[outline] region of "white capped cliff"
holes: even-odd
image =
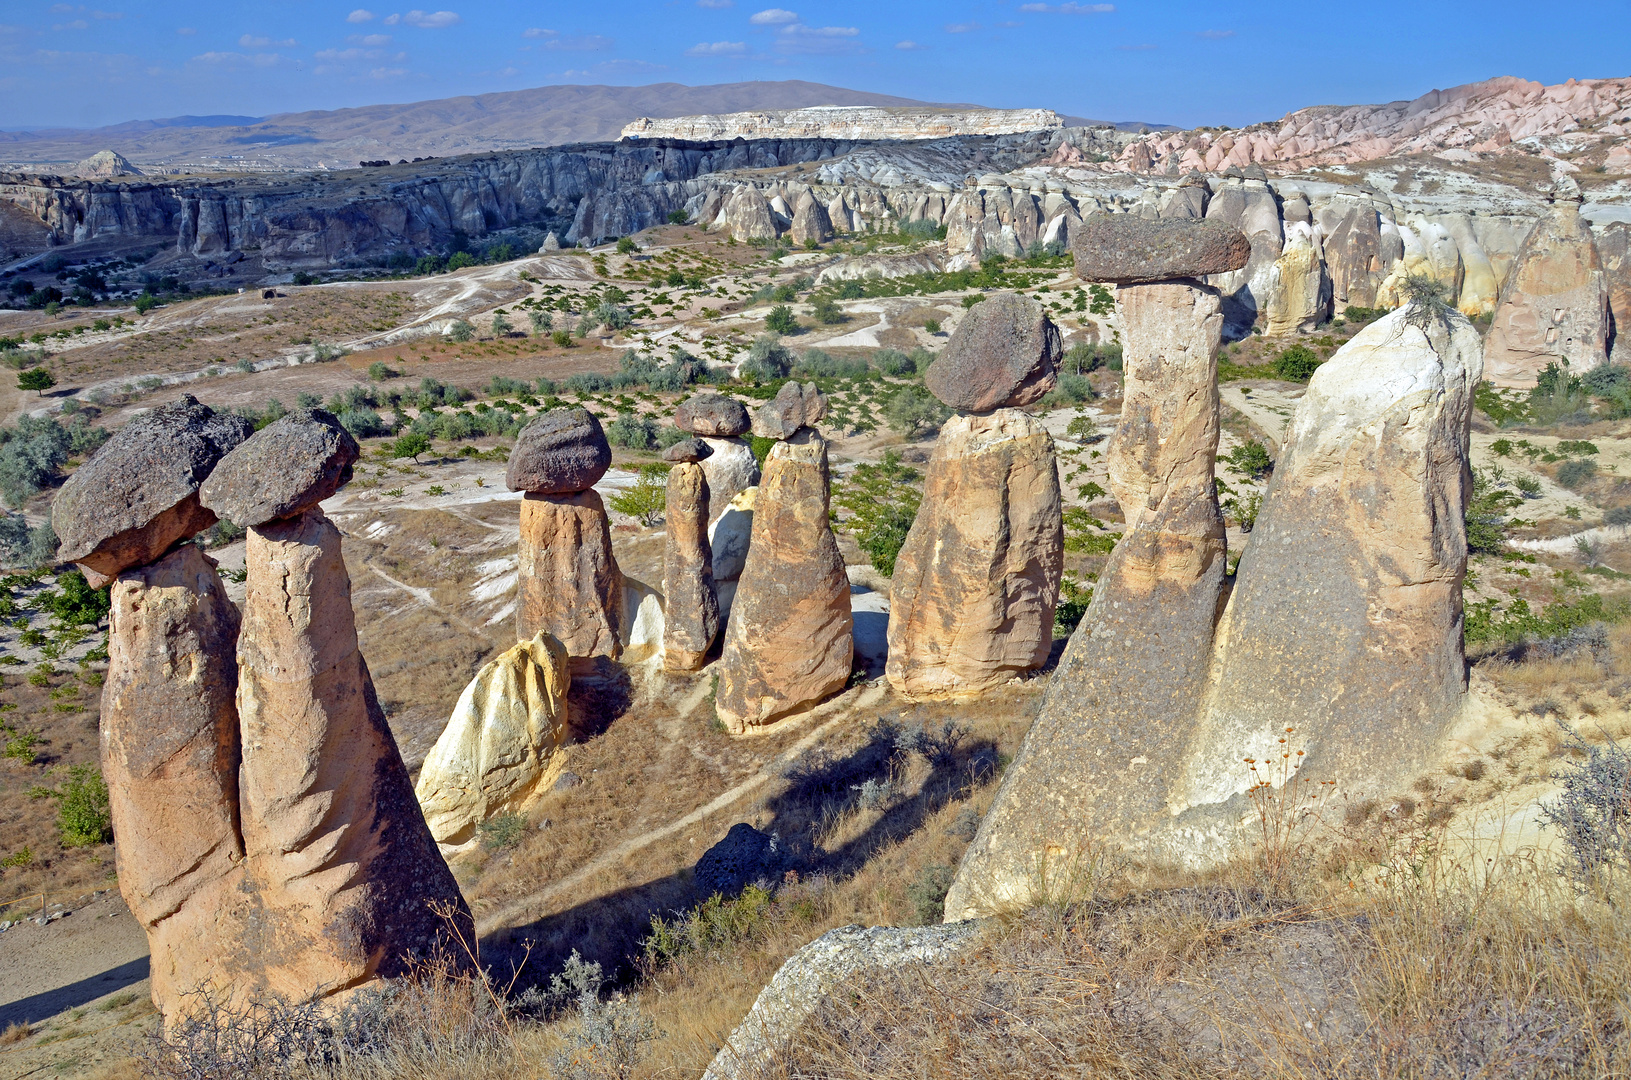
[[[965,135],[1000,135],[1063,128],[1063,118],[1048,109],[1003,110],[976,108],[954,109],[860,106],[818,106],[792,110],[740,112],[731,114],[686,116],[667,119],[639,118],[622,128],[623,139],[679,139],[693,141],[756,139],[926,140]]]

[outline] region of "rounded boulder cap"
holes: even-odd
[[[1016,293],[996,294],[970,308],[943,351],[926,372],[925,385],[939,400],[959,411],[982,413],[1005,407],[1023,407],[1037,401],[1055,386],[1062,345],[1060,334],[1040,303]]]
[[[1237,270],[1245,266],[1251,255],[1250,242],[1240,230],[1221,221],[1188,219],[1149,220],[1130,214],[1099,213],[1088,216],[1080,227],[1072,230],[1071,247],[1075,262],[1075,276],[1085,281],[1128,285],[1194,278]]]
[[[66,481],[52,504],[52,526],[61,541],[58,557],[80,563],[94,584],[102,584],[125,569],[146,564],[160,557],[171,545],[215,523],[215,515],[198,505],[198,489],[221,459],[253,434],[253,424],[245,418],[216,412],[187,394],[178,400],[132,419]]]
[[[802,427],[812,427],[827,415],[827,401],[815,383],[801,384],[790,381],[782,385],[774,399],[760,406],[754,413],[752,419],[752,431],[757,437],[784,440],[790,438]]]
[[[295,411],[262,429],[224,458],[200,490],[203,505],[242,527],[257,527],[273,520],[294,517],[331,496],[352,478],[352,467],[360,453],[357,442],[332,414],[320,409]]]
[[[552,410],[535,418],[520,432],[506,468],[506,484],[509,490],[546,494],[566,494],[588,489],[599,481],[611,464],[611,449],[600,423],[593,413],[581,406]]]
[[[692,463],[700,461],[713,453],[713,448],[699,437],[680,441],[664,450],[661,455],[663,460],[678,463]]]
[[[751,429],[747,409],[740,401],[715,393],[701,393],[678,406],[674,415],[674,424],[682,431],[700,436],[726,438],[739,436]]]

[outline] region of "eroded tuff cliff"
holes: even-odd
[[[764,139],[773,138],[872,140],[921,140],[963,135],[999,135],[1062,128],[1063,118],[1049,109],[1004,110],[979,108],[960,109],[864,106],[818,106],[799,109],[691,116],[662,119],[641,117],[622,128],[623,138],[662,138],[696,140]]]

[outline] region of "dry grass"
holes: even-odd
[[[24,1022],[13,1022],[0,1032],[0,1045],[13,1045],[29,1038],[33,1033],[33,1028],[31,1024]]]

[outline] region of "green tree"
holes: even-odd
[[[42,397],[44,391],[56,386],[56,380],[49,372],[42,368],[38,367],[21,372],[16,383],[19,389],[37,391]]]
[[[458,319],[451,324],[448,331],[448,337],[455,342],[467,342],[473,339],[475,332],[474,326],[466,320]]]
[[[417,432],[407,432],[397,438],[391,445],[391,455],[392,459],[411,458],[417,465],[419,456],[431,450],[431,443],[429,437]]]
[[[110,842],[113,838],[108,789],[99,771],[92,765],[82,764],[69,767],[65,782],[58,789],[36,788],[30,794],[35,797],[49,797],[58,800],[57,822],[63,847],[87,847]]]
[[[898,554],[916,517],[921,501],[921,494],[913,485],[920,478],[917,471],[901,464],[898,454],[890,449],[880,464],[858,464],[843,482],[834,485],[833,503],[848,514],[843,525],[855,535],[858,546],[868,554],[870,563],[883,575],[892,576]]]
[[[150,291],[145,291],[138,296],[134,303],[135,308],[138,314],[145,314],[159,304],[157,299]]]
[[[834,298],[829,296],[820,298],[814,301],[811,314],[819,322],[827,325],[842,323],[846,317],[844,313]]]
[[[1308,348],[1300,344],[1294,344],[1280,353],[1273,363],[1274,372],[1278,378],[1289,381],[1307,382],[1322,361]]]
[[[632,237],[624,236],[617,241],[616,248],[617,253],[626,255],[636,253],[641,250]]]
[[[796,332],[800,327],[790,306],[786,304],[777,304],[768,314],[765,321],[766,330],[778,334],[791,334]]]
[[[1253,480],[1259,479],[1268,473],[1273,467],[1273,461],[1264,445],[1256,440],[1249,440],[1224,455],[1224,460],[1237,472]]]
[[[503,313],[496,312],[492,317],[491,326],[491,332],[496,337],[504,337],[509,335],[512,329],[511,325]]]
[[[554,329],[550,336],[552,343],[558,347],[566,348],[572,346],[572,336],[570,331],[564,327]]]
[[[468,252],[460,251],[453,254],[446,263],[446,270],[454,271],[478,265],[477,260]]]
[[[676,210],[671,212],[667,216],[667,220],[669,224],[678,225],[686,225],[689,221],[689,215],[683,210]]]
[[[550,312],[536,309],[528,313],[533,335],[548,334],[553,328],[553,318]]]
[[[667,469],[660,464],[653,463],[641,466],[636,483],[624,492],[611,498],[611,508],[620,513],[637,518],[647,527],[652,526],[663,517],[666,509],[666,481]]]

